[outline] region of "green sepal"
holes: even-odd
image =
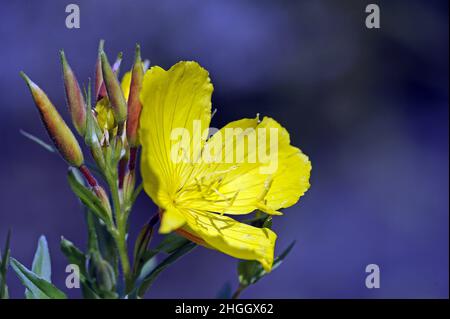
[[[266,275],[268,274],[263,268],[259,262],[255,261],[244,260],[238,263],[238,271],[239,283],[241,287],[247,287],[250,285],[254,284]],[[294,240],[279,256],[275,258],[272,267],[272,271],[279,267],[283,261],[287,256],[290,252],[295,244]]]

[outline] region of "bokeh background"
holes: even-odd
[[[12,229],[12,256],[30,266],[39,234],[47,235],[53,259],[53,279],[57,286],[64,287],[66,259],[58,249],[61,235],[84,247],[86,240],[85,225],[79,204],[66,183],[66,165],[59,157],[47,152],[19,134],[20,128],[48,140],[28,91],[18,73],[22,69],[45,90],[67,119],[58,50],[64,48],[79,80],[85,83],[93,76],[98,40],[103,37],[111,60],[120,50],[125,52],[123,70],[131,67],[135,41],[140,43],[145,57],[166,68],[180,60],[196,60],[209,70],[214,84],[213,104],[218,110],[212,124],[218,128],[229,121],[260,114],[273,116],[289,130],[293,143],[310,156],[313,164],[312,187],[297,205],[286,210],[284,217],[275,218],[274,228],[279,232],[278,253],[294,239],[298,243],[282,266],[241,296],[249,298],[417,298],[448,297],[449,250],[448,91],[448,1],[328,1],[199,1],[137,1],[52,1],[2,1],[0,15],[0,142],[0,243],[4,242],[8,228]],[[225,283],[237,284],[236,259],[200,247],[159,276],[148,298],[213,298]],[[138,230],[155,210],[150,200],[142,195],[131,217],[131,240],[135,238]],[[365,28],[365,5],[376,2],[381,7],[381,30]],[[379,264],[381,271],[381,289],[365,288],[365,266],[371,263]],[[65,28],[65,6],[77,2],[81,11],[81,29]],[[9,284],[12,297],[21,298],[24,290],[14,273],[9,272]],[[80,297],[80,291],[65,289],[72,297]]]

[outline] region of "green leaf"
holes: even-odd
[[[78,248],[70,241],[62,237],[60,245],[61,250],[71,264],[74,264],[78,266],[80,271],[80,279],[82,292],[84,299],[101,299],[99,295],[95,291],[92,283],[88,280],[86,270],[86,257],[82,251]]]
[[[239,261],[238,268],[239,282],[242,287],[246,287],[255,283],[268,274],[263,268],[259,262],[255,261],[251,261],[245,260],[245,261]],[[272,271],[279,267],[283,261],[290,252],[295,244],[294,240],[279,256],[275,258],[272,267]]]
[[[44,235],[39,238],[39,239],[37,248],[34,257],[32,265],[32,272],[49,282],[51,282],[51,262],[49,250],[47,241]],[[35,296],[28,288],[25,292],[27,299],[41,299],[40,296]]]
[[[137,290],[135,293],[141,298],[161,272],[177,260],[191,251],[197,246],[195,243],[188,241],[171,254],[154,268],[148,267],[143,266],[141,273],[136,281],[135,285]],[[151,263],[151,260],[147,261]]]
[[[51,145],[43,141],[39,138],[23,130],[20,130],[20,133],[27,138],[36,143],[45,149],[50,152],[54,153],[57,151]]]
[[[153,224],[149,222],[144,225],[141,230],[136,240],[133,255],[135,260],[139,258],[139,256],[142,256],[143,252],[147,250],[148,246],[153,234]]]
[[[72,190],[87,208],[93,212],[97,217],[105,222],[105,223],[110,224],[110,218],[106,210],[105,210],[101,201],[95,194],[83,185],[77,178],[74,172],[74,169],[70,168],[68,174],[68,181],[70,186]]]
[[[153,233],[153,228],[154,226],[153,217],[152,220],[144,225],[141,230],[136,240],[133,255],[134,262],[133,263],[133,273],[136,274],[140,272],[141,268],[149,258],[146,258],[146,254],[148,250],[148,247],[152,237]]]
[[[6,274],[8,269],[10,252],[10,243],[11,231],[9,230],[7,234],[6,240],[5,247],[3,251],[3,256],[0,252],[0,299],[7,299],[9,298],[8,289],[6,282]]]
[[[80,270],[80,275],[85,275],[86,273],[85,264],[86,266],[86,260],[85,256],[82,251],[75,246],[72,242],[62,237],[61,239],[60,246],[61,250],[68,260],[70,264],[74,264],[78,266]]]
[[[99,250],[103,258],[107,260],[113,267],[117,275],[118,271],[119,261],[117,252],[116,247],[116,243],[114,239],[110,233],[105,225],[99,220],[95,217],[94,223],[95,229],[97,236],[97,242]]]
[[[185,245],[190,242],[189,240],[183,237],[178,235],[175,233],[171,233],[167,235],[163,238],[163,239],[155,249],[159,252],[164,252],[168,254],[170,254],[174,252]]]
[[[39,276],[48,281],[51,282],[51,262],[49,250],[47,241],[45,236],[41,236],[38,242],[38,246],[36,252],[34,256],[32,267],[32,271]]]
[[[152,239],[154,227],[159,221],[159,214],[157,213],[152,216],[152,217],[142,228],[136,240],[133,255],[133,275],[137,276],[141,273],[141,269],[145,264],[148,261],[158,254],[161,246],[158,246],[159,248],[151,250],[148,250],[148,248]]]
[[[34,296],[38,297],[38,296],[42,299],[67,299],[67,297],[62,291],[57,288],[51,283],[29,270],[23,265],[15,259],[11,257],[11,266],[19,278],[26,287],[26,288],[32,292]]]

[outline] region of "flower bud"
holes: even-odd
[[[73,124],[75,128],[80,135],[84,137],[86,130],[86,110],[85,101],[77,80],[74,73],[69,65],[65,56],[64,51],[60,51],[61,61],[63,69],[63,74],[65,89],[69,111],[71,115]]]
[[[90,81],[86,93],[86,118],[87,116],[86,123],[85,143],[89,146],[92,155],[96,163],[100,169],[105,170],[105,162],[101,146],[100,139],[104,136],[95,117],[90,103],[91,99]]]
[[[109,218],[112,219],[112,209],[110,203],[109,198],[106,192],[101,186],[97,185],[93,187],[93,190],[96,195],[100,200],[101,201],[103,206],[108,214]]]
[[[134,191],[135,183],[135,171],[127,171],[124,176],[123,181],[123,197],[127,200],[131,199],[133,195]]]
[[[123,125],[127,117],[127,104],[125,99],[119,82],[116,75],[112,69],[104,52],[100,53],[103,74],[103,78],[111,105],[113,110],[115,119],[118,123],[119,127]]]
[[[69,164],[76,167],[80,167],[84,163],[84,158],[80,147],[76,139],[71,131],[47,96],[35,83],[31,81],[25,73],[21,72],[20,74],[26,82],[31,92],[36,105],[40,113],[41,118],[51,139],[61,155]]]
[[[95,82],[94,91],[95,97],[94,95],[95,101],[97,101],[106,96],[106,90],[104,86],[103,79],[101,61],[100,54],[103,50],[104,44],[104,40],[100,40],[98,51],[98,55],[95,68]]]
[[[108,292],[113,290],[116,284],[114,270],[110,264],[97,252],[93,252],[88,258],[87,265],[88,275],[92,281],[96,282],[98,288],[103,292]]]
[[[142,107],[139,96],[141,91],[144,73],[141,59],[140,50],[140,46],[136,44],[136,51],[134,65],[132,70],[130,90],[129,94],[128,103],[128,114],[126,131],[127,135],[128,142],[131,147],[136,147],[139,145],[138,130],[139,120]]]

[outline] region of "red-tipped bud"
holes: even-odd
[[[108,196],[106,192],[101,186],[98,185],[93,187],[93,190],[96,195],[100,200],[102,203],[103,207],[106,211],[108,215],[109,218],[112,218],[112,211]]]
[[[86,130],[86,110],[85,101],[77,80],[74,73],[69,65],[65,56],[64,51],[60,51],[61,61],[63,69],[63,73],[65,89],[69,111],[71,115],[72,121],[75,128],[80,135],[84,137]]]
[[[45,93],[33,82],[28,77],[25,73],[21,72],[20,74],[26,82],[32,94],[32,96],[39,111],[43,122],[49,135],[62,157],[72,166],[79,167],[83,164],[84,160],[81,149],[76,139],[71,131]]]
[[[138,132],[139,120],[142,107],[139,97],[142,86],[143,78],[144,74],[142,62],[140,52],[140,46],[136,44],[136,51],[134,65],[132,71],[130,89],[128,101],[128,114],[126,131],[127,135],[128,142],[131,147],[137,147],[139,144]]]
[[[103,50],[104,44],[104,40],[100,40],[98,51],[98,55],[96,64],[95,69],[95,78],[94,95],[95,101],[97,101],[106,96],[106,88],[104,87],[103,80],[101,61],[100,54]],[[104,90],[104,92],[100,91]]]
[[[100,54],[103,74],[103,78],[114,115],[115,119],[119,126],[123,126],[124,123],[127,117],[127,104],[119,82],[116,75],[110,65],[107,58],[105,53],[101,52]]]

